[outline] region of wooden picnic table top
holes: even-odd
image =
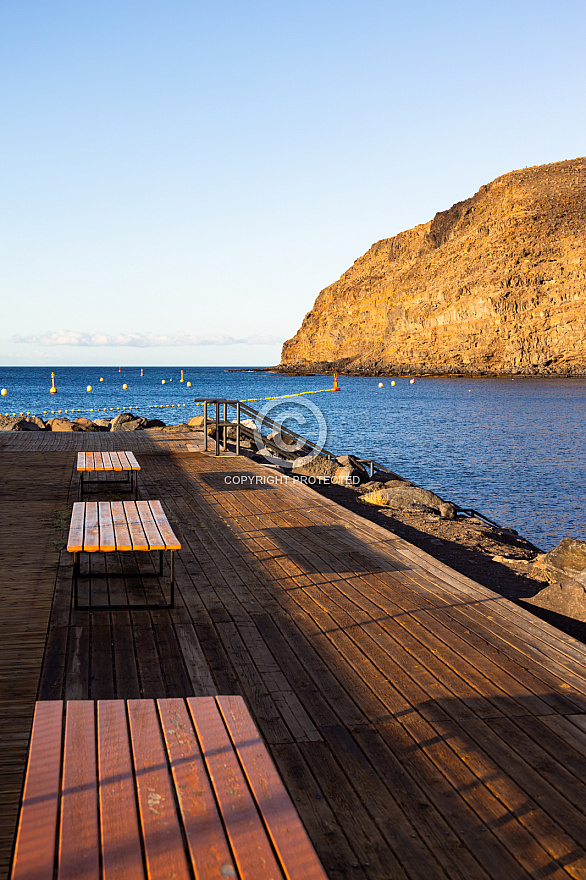
[[[12,880],[51,878],[56,858],[59,877],[132,878],[191,880],[191,868],[197,880],[325,880],[326,876],[300,820],[240,695],[183,699],[44,702],[36,704],[27,773],[14,856]]]
[[[132,451],[126,450],[112,451],[81,451],[77,453],[77,464],[76,468],[78,472],[122,471],[139,471],[141,468]]]
[[[68,552],[95,552],[169,550],[179,550],[181,546],[170,525],[159,500],[142,501],[126,501],[74,502],[72,512],[67,547]]]

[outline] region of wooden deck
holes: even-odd
[[[0,671],[3,735],[0,740],[2,784],[8,795],[0,823],[4,877],[14,828],[36,686],[39,699],[88,699],[242,694],[265,740],[329,877],[373,880],[586,877],[586,647],[400,539],[267,468],[235,456],[194,453],[194,436],[145,434],[0,434],[2,564],[3,568]],[[172,611],[73,611],[70,555],[55,549],[59,528],[77,495],[76,451],[99,448],[132,448],[140,463],[139,497],[159,497],[182,546],[176,565],[177,607]],[[139,601],[147,587],[117,568],[107,580],[109,601]]]

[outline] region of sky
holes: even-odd
[[[4,0],[0,5],[0,284],[2,295],[0,365],[271,365],[279,362],[282,341],[294,335],[320,290],[337,280],[374,242],[426,221],[509,170],[586,155],[586,53],[584,49],[586,6],[582,0],[485,2],[365,0],[206,0]]]

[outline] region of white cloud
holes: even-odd
[[[128,333],[110,334],[97,332],[92,334],[63,329],[29,336],[18,334],[12,337],[12,342],[34,344],[45,346],[107,347],[131,347],[144,348],[149,347],[212,346],[280,344],[284,341],[280,337],[252,335],[244,338],[236,338],[224,335],[194,336],[180,332],[165,334],[145,333]]]

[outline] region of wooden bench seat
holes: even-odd
[[[12,880],[52,880],[57,863],[56,877],[80,880],[167,880],[230,880],[325,880],[326,876],[241,696],[221,696],[183,699],[37,702],[11,876]]]
[[[87,492],[89,487],[97,489],[104,488],[104,481],[88,481],[85,475],[111,472],[123,472],[129,475],[123,480],[107,480],[107,486],[115,485],[127,488],[137,494],[137,482],[136,475],[141,468],[133,453],[129,451],[104,451],[100,452],[77,452],[77,470],[80,475],[80,497],[83,501],[84,492]]]
[[[104,608],[106,606],[78,605],[78,582],[80,575],[80,556],[82,552],[90,554],[100,552],[159,551],[159,571],[140,572],[141,578],[153,575],[160,577],[163,573],[163,551],[170,551],[170,575],[171,597],[169,603],[133,605],[133,609],[159,607],[174,608],[174,552],[182,547],[176,537],[158,500],[147,501],[74,502],[66,551],[74,553],[74,568],[73,573],[75,608],[84,610]],[[93,572],[88,568],[88,577],[104,577],[103,573]]]

